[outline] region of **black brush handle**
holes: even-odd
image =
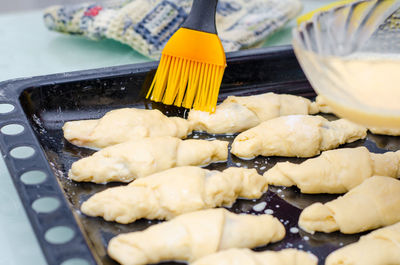
[[[217,4],[218,0],[194,0],[192,6],[189,16],[188,17],[181,27],[185,28],[201,31],[214,34],[217,34],[215,17]]]

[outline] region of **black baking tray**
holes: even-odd
[[[24,131],[16,135],[8,135],[0,133],[0,147],[14,183],[45,256],[48,264],[60,264],[72,258],[84,259],[89,264],[111,265],[116,263],[107,256],[106,249],[109,239],[120,233],[141,230],[160,221],[139,220],[129,225],[124,225],[85,216],[79,210],[81,203],[94,193],[119,184],[115,183],[100,185],[89,183],[76,183],[67,179],[67,172],[73,162],[95,151],[74,146],[64,140],[61,128],[65,122],[70,120],[99,118],[109,110],[123,107],[156,108],[168,115],[186,116],[187,110],[150,102],[144,99],[143,95],[153,77],[157,63],[149,63],[121,66],[0,82],[0,104],[10,104],[15,107],[11,112],[0,114],[0,129],[9,124],[18,124],[24,126]],[[221,89],[219,101],[229,95],[251,95],[268,92],[287,93],[312,98],[316,96],[299,65],[290,46],[275,47],[237,52],[228,54],[228,64]],[[276,250],[292,247],[312,252],[319,257],[319,264],[323,264],[326,256],[335,249],[358,240],[360,235],[343,235],[339,233],[324,234],[318,233],[311,235],[301,230],[297,231],[297,222],[301,209],[317,201],[325,202],[337,197],[333,195],[302,195],[297,188],[271,187],[259,200],[238,200],[230,210],[239,213],[259,214],[252,207],[261,202],[267,202],[266,209],[273,210],[273,215],[279,218],[287,229],[287,236],[281,241],[255,250],[271,249]],[[261,174],[279,161],[301,162],[305,159],[273,157],[259,157],[250,161],[241,160],[230,155],[228,162],[212,164],[207,168],[220,170],[230,166],[243,166],[257,169]],[[345,146],[366,146],[372,151],[380,153],[390,150],[400,150],[400,141],[398,137],[380,136],[369,134],[366,140],[362,140]],[[47,241],[45,235],[47,230],[57,226],[68,227],[73,233],[73,237],[65,243],[55,244]],[[51,196],[59,201],[59,207],[48,213],[38,213],[31,207],[35,200]],[[35,184],[26,184],[20,179],[23,172],[38,170],[44,172],[47,176],[43,182]],[[10,155],[11,150],[20,146],[28,146],[34,149],[34,155],[23,159],[16,159]],[[204,133],[193,133],[188,137],[205,139],[216,138],[232,141],[234,136],[211,135]],[[331,120],[336,117],[327,115]]]

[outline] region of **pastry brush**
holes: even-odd
[[[175,105],[179,107],[190,108],[210,112],[214,112],[217,102],[219,90],[226,65],[226,59],[224,50],[221,41],[217,35],[215,19],[217,0],[194,0],[190,13],[185,21],[182,25],[171,37],[162,51],[161,59],[154,78],[146,97],[152,101],[161,102],[168,105]]]

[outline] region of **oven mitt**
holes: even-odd
[[[82,4],[71,6],[52,6],[44,11],[44,22],[48,29],[68,34],[83,35],[91,39],[98,40],[105,38],[113,39],[128,45],[142,54],[153,59],[158,59],[164,46],[170,37],[180,26],[186,18],[190,10],[192,0],[124,0],[116,2],[107,2],[107,4]],[[289,20],[295,17],[300,11],[302,6],[300,0],[219,0],[217,10],[217,28],[223,45],[226,52],[256,46],[262,43],[266,37],[280,28]]]

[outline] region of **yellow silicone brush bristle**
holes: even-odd
[[[188,108],[210,112],[214,112],[217,102],[219,90],[226,65],[225,54],[221,43],[217,35],[213,34],[189,29],[181,28],[173,35],[163,50],[160,62],[157,71],[146,98],[169,105]]]

